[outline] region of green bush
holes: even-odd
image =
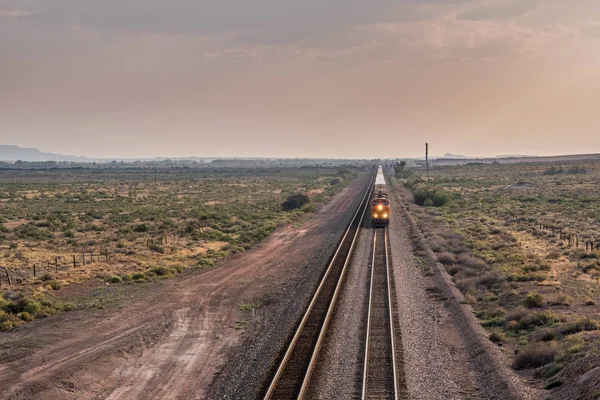
[[[544,297],[540,293],[534,292],[530,292],[532,293],[528,293],[524,301],[525,306],[529,308],[540,307],[544,306]]]
[[[448,203],[449,199],[448,195],[445,191],[430,184],[422,183],[415,186],[413,190],[414,200],[416,204],[424,206],[429,206],[440,207]]]
[[[59,281],[55,280],[52,280],[48,282],[48,286],[53,290],[58,290],[61,288],[61,284]]]
[[[303,193],[298,193],[289,196],[281,205],[282,211],[289,211],[300,208],[309,203],[310,202],[310,198],[307,194]]]
[[[5,331],[11,330],[14,326],[13,327],[13,323],[14,322],[6,320],[8,321],[1,322],[0,325],[0,332]]]
[[[116,276],[112,276],[110,280],[112,284],[113,283],[118,283],[122,282],[122,278],[120,276],[114,275]]]
[[[134,274],[133,273],[132,279],[135,280],[142,280],[146,278],[145,274],[138,272]]]
[[[197,264],[198,266],[207,268],[214,267],[215,265],[214,261],[212,259],[208,258],[203,258],[199,260]]]
[[[141,224],[139,225],[138,225],[134,228],[134,232],[141,233],[147,232],[148,230],[148,226],[145,224]]]
[[[33,320],[33,317],[27,312],[23,312],[19,314],[19,317],[24,321],[29,321]]]

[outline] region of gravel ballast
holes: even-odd
[[[368,216],[363,223],[339,298],[318,361],[318,365],[311,380],[311,386],[307,396],[308,399],[345,399],[360,398],[365,336],[365,331],[368,301],[369,264],[371,260],[371,255],[373,232],[368,223]]]

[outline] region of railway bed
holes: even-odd
[[[357,385],[363,389],[354,396],[366,399],[395,399],[404,398],[406,388],[401,360],[402,356],[401,345],[397,339],[399,335],[398,320],[395,314],[395,300],[393,296],[393,279],[390,278],[391,266],[388,260],[387,228],[364,228],[370,224],[369,213],[369,200],[373,190],[373,181],[365,192],[359,206],[342,238],[306,311],[278,364],[261,397],[265,399],[302,399],[308,392],[312,374],[316,367],[329,323],[335,313],[336,301],[341,291],[347,268],[351,261],[353,251],[360,233],[373,232],[372,260],[370,265],[354,265],[354,268],[369,268],[371,286],[368,296],[364,301],[368,304],[368,309],[363,310],[367,324],[357,330],[356,335],[365,337],[360,348],[364,348],[364,361],[357,353],[357,362],[364,365],[362,381],[357,380]]]
[[[364,365],[362,387],[362,399],[399,399],[405,397],[406,390],[401,361],[401,343],[398,339],[399,335],[399,330],[395,316],[393,281],[391,276],[387,234],[387,228],[375,228],[373,235],[373,245],[370,275],[370,284],[364,358]]]

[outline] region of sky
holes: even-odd
[[[427,140],[434,155],[449,153],[483,157],[504,154],[537,154],[600,153],[600,1],[596,0],[83,0],[0,0],[0,143],[39,148],[44,151],[92,157],[229,156],[376,158],[420,156]]]

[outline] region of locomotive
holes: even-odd
[[[389,223],[390,202],[388,198],[387,187],[383,173],[383,167],[379,166],[375,181],[375,185],[370,203],[371,211],[371,216],[372,226],[377,227],[386,227]]]

